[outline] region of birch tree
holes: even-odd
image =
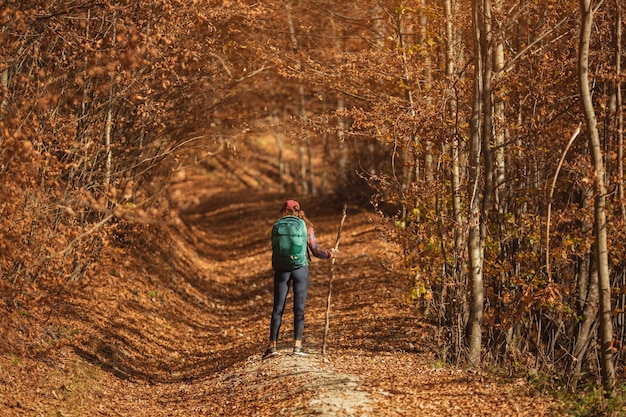
[[[474,46],[474,90],[472,98],[472,109],[469,154],[469,175],[468,190],[469,202],[468,225],[469,229],[468,238],[468,246],[470,293],[470,314],[468,324],[469,349],[468,358],[470,364],[476,367],[480,366],[481,356],[482,332],[481,328],[482,324],[484,298],[483,277],[483,248],[481,238],[481,212],[480,183],[482,174],[480,165],[481,149],[481,123],[483,84],[483,63],[481,46],[483,41],[483,34],[481,24],[479,0],[473,0],[472,5],[473,16]]]
[[[611,316],[611,286],[610,282],[607,239],[608,239],[606,207],[606,197],[605,172],[602,151],[595,112],[592,100],[588,66],[589,62],[589,50],[593,21],[594,10],[592,0],[580,0],[581,22],[579,45],[578,75],[579,79],[580,94],[589,140],[589,146],[595,175],[594,182],[595,199],[594,206],[594,255],[598,271],[600,343],[602,380],[605,389],[610,392],[614,389],[616,380],[612,353],[613,327]]]

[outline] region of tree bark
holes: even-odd
[[[492,87],[494,57],[492,39],[492,7],[491,0],[474,0],[472,5],[475,40],[475,74],[470,137],[470,193],[469,238],[470,290],[470,314],[468,326],[469,334],[469,351],[468,358],[471,366],[479,367],[481,362],[482,328],[484,301],[484,263],[487,228],[492,195],[494,191],[494,171],[492,142],[494,138],[493,126],[494,116],[493,94]]]
[[[407,192],[411,187],[411,183],[420,181],[419,174],[420,168],[418,150],[420,142],[420,138],[413,133],[408,140],[404,152],[405,161],[403,171],[402,186],[401,184],[403,194]],[[402,62],[402,73],[403,77],[406,82],[413,81],[414,77],[410,70],[409,58],[407,54],[407,43],[405,38],[411,36],[413,31],[412,27],[405,27],[402,11],[398,13],[397,24],[396,30],[398,41],[398,48],[401,52]],[[405,88],[404,93],[405,99],[408,103],[410,113],[412,118],[415,118],[416,114],[413,92],[410,88]],[[402,219],[405,220],[408,212],[412,207],[407,207],[403,203],[402,212]]]
[[[621,83],[620,76],[621,72],[622,36],[622,0],[615,0],[616,5],[615,38],[614,46],[615,50],[615,72],[616,80],[614,81],[615,109],[616,113],[615,118],[615,124],[616,126],[615,133],[617,137],[618,151],[618,195],[620,203],[622,215],[622,220],[626,225],[626,210],[624,186],[624,173],[623,160],[624,156],[623,129],[623,120],[622,97]]]
[[[592,263],[593,253],[593,247],[579,260],[577,275],[577,286],[578,290],[577,307],[579,314],[582,314],[585,308],[589,289],[589,276]],[[593,203],[593,188],[588,184],[582,184],[582,199],[581,208],[585,211],[589,211]],[[583,219],[581,229],[582,234],[585,238],[593,232],[593,220],[586,215]]]
[[[312,154],[308,132],[306,126],[308,120],[305,91],[303,82],[299,82],[298,87],[300,106],[301,119],[304,125],[304,146],[300,146],[299,153],[301,157],[301,175],[302,193],[305,194],[311,193],[313,195],[317,194],[313,169]],[[288,25],[293,49],[297,54],[298,48],[298,44],[295,32],[295,28],[291,11],[293,2],[289,2],[286,6]],[[298,57],[297,62],[298,69],[301,70],[302,65]],[[307,168],[308,170],[308,179],[307,176]]]
[[[8,67],[1,72],[0,73],[0,85],[4,88],[8,90],[9,80],[9,74]],[[7,103],[6,99],[4,97],[0,103],[0,110],[2,110],[6,107]],[[0,114],[0,121],[3,117],[2,113]]]
[[[426,0],[420,0],[419,15],[418,20],[420,25],[418,42],[422,47],[424,51],[428,51],[427,36],[428,33],[427,22]],[[434,165],[433,148],[433,142],[427,138],[425,138],[425,150],[424,161],[425,179],[428,183],[432,183],[434,180],[434,173],[435,169]],[[423,59],[425,71],[424,78],[425,87],[426,86],[432,85],[432,68],[431,55],[427,53],[423,53]],[[428,107],[432,106],[430,96],[426,97]],[[416,181],[420,180],[416,176]]]
[[[109,99],[107,105],[107,109],[105,123],[105,169],[104,184],[108,186],[111,182],[112,171],[112,126],[115,83],[115,70],[110,75],[110,82]],[[112,44],[115,45],[116,39],[116,27],[115,12],[113,18],[114,18],[112,38]]]
[[[285,192],[285,165],[283,147],[282,142],[278,128],[279,121],[278,112],[276,108],[276,103],[274,103],[275,108],[273,114],[273,119],[275,127],[275,133],[274,131],[275,138],[278,154],[277,153],[278,174],[279,192]]]
[[[602,378],[604,389],[611,394],[615,386],[615,373],[612,348],[613,328],[611,314],[611,290],[608,261],[606,203],[606,192],[604,164],[596,117],[591,95],[588,69],[590,40],[593,22],[593,13],[592,0],[580,0],[581,18],[578,71],[581,100],[589,137],[589,144],[595,175],[594,188],[595,192],[594,215],[594,230],[595,234],[594,255],[598,271],[600,343]]]
[[[499,127],[495,132],[495,201],[499,214],[502,216],[508,209],[505,207],[507,190],[506,185],[506,175],[505,144],[507,140],[505,127],[507,124],[505,118],[505,104],[503,100],[498,100],[495,104],[495,119]],[[493,70],[496,73],[504,70],[505,64],[504,46],[502,41],[498,41],[494,49]],[[503,92],[500,96],[504,95]],[[499,3],[499,0],[495,3]]]
[[[473,10],[473,27],[475,39],[474,58],[475,71],[474,88],[472,107],[469,158],[469,209],[468,222],[469,226],[468,239],[469,272],[470,288],[470,313],[468,323],[468,339],[469,344],[468,361],[471,366],[479,367],[481,362],[482,327],[484,297],[483,280],[483,252],[481,244],[480,232],[481,214],[480,182],[481,174],[480,158],[481,154],[481,124],[483,85],[483,64],[481,47],[483,40],[482,38],[480,0],[473,0],[472,4]]]
[[[466,325],[467,309],[467,303],[465,275],[467,264],[462,255],[464,248],[464,243],[467,238],[463,232],[465,221],[462,210],[461,189],[461,164],[460,160],[461,148],[461,137],[458,131],[458,104],[456,90],[450,94],[450,100],[447,104],[447,108],[445,124],[449,126],[448,134],[452,142],[450,147],[451,167],[451,194],[454,225],[454,262],[452,274],[453,284],[447,299],[443,299],[450,307],[446,308],[451,324],[455,327],[451,329],[452,343],[455,352],[456,361],[459,361],[461,353],[462,329]],[[454,44],[456,37],[452,18],[455,3],[451,0],[444,0],[443,4],[446,21],[445,32],[446,75],[451,89],[453,89],[455,84],[454,74],[455,70],[455,51]]]
[[[574,348],[572,354],[572,361],[570,369],[570,379],[568,384],[570,389],[575,390],[579,380],[583,362],[591,342],[593,334],[597,325],[596,319],[598,310],[598,299],[599,295],[598,288],[598,277],[597,270],[594,268],[586,278],[588,281],[585,304],[582,314],[583,320],[579,325]]]

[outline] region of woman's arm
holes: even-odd
[[[316,257],[320,259],[328,259],[332,257],[331,251],[322,249],[319,246],[316,240],[314,229],[312,227],[308,227],[308,246],[312,254]]]

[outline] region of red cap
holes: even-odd
[[[290,211],[300,211],[300,205],[297,201],[293,200],[287,200],[283,205],[283,207],[281,211],[289,210]]]

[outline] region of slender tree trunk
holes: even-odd
[[[491,196],[494,190],[494,174],[492,145],[494,112],[492,84],[493,72],[493,54],[491,18],[491,0],[476,0],[472,2],[475,40],[475,84],[472,111],[470,140],[471,144],[470,155],[470,188],[469,247],[470,275],[470,316],[468,325],[469,329],[469,363],[477,368],[481,363],[482,326],[484,299],[484,256],[487,232],[487,225],[491,202]],[[481,176],[480,169],[481,155],[483,172]]]
[[[598,285],[598,275],[595,267],[586,278],[588,282],[586,286],[588,288],[582,312],[582,321],[579,325],[574,348],[572,354],[569,381],[569,388],[575,390],[577,386],[584,360],[592,340],[593,334],[597,326],[597,318],[599,296]]]
[[[613,328],[611,314],[611,289],[608,262],[606,203],[606,193],[604,164],[596,117],[591,95],[588,69],[590,40],[593,22],[593,15],[592,0],[580,0],[581,22],[578,71],[581,99],[589,136],[589,144],[595,173],[594,190],[595,188],[594,224],[595,240],[594,244],[595,260],[598,272],[599,292],[599,316],[600,334],[601,364],[603,385],[607,392],[612,393],[615,386],[615,373],[612,350]]]
[[[509,212],[508,201],[508,187],[506,181],[506,165],[505,150],[507,146],[507,124],[504,100],[501,98],[507,94],[503,86],[494,105],[494,117],[496,125],[494,127],[495,145],[494,158],[495,172],[494,176],[495,202],[499,220],[497,223],[500,239],[498,239],[500,255],[502,259],[511,259],[513,255],[510,243],[506,244],[505,236],[508,232],[506,224],[505,217]],[[504,70],[505,64],[504,45],[502,40],[498,40],[494,46],[493,69],[494,74],[498,74]],[[509,269],[502,269],[499,281],[503,284],[498,287],[499,296],[504,297],[513,286],[511,282],[511,273]],[[512,351],[513,329],[516,323],[509,321],[509,327],[504,329],[505,341],[505,351],[507,355]],[[495,0],[495,7],[499,8],[502,0]]]
[[[313,170],[312,153],[310,144],[310,140],[306,126],[308,119],[306,103],[306,98],[304,85],[301,81],[298,86],[298,90],[300,105],[301,120],[305,126],[304,133],[304,146],[301,146],[299,152],[301,159],[301,181],[303,194],[308,194],[309,192],[314,195],[316,194],[315,180]],[[288,25],[293,49],[296,53],[299,49],[291,10],[293,5],[292,2],[288,2],[286,6],[287,17]],[[302,66],[299,59],[297,59],[297,66],[300,71]],[[307,179],[307,167],[309,175]]]
[[[336,137],[338,144],[338,154],[335,182],[335,190],[346,190],[347,182],[348,175],[347,171],[348,159],[348,153],[345,138],[346,131],[348,127],[346,119],[343,115],[345,108],[345,97],[343,93],[339,92],[336,97],[337,103],[336,113],[339,115],[337,121]],[[333,36],[336,39],[335,44],[335,63],[338,67],[342,64],[343,60],[344,43],[343,38],[343,31],[338,34],[337,27],[333,22],[332,30]],[[332,155],[329,154],[329,162]]]
[[[419,139],[418,135],[411,135],[404,150],[404,157],[405,161],[403,171],[402,188],[402,192],[405,193],[410,189],[410,183],[419,181],[419,159],[418,155]],[[407,46],[405,37],[411,35],[412,31],[411,27],[405,27],[402,12],[398,16],[396,29],[398,40],[398,48],[401,52],[402,62],[402,71],[404,80],[414,80],[414,75],[410,71],[409,59],[407,53]],[[414,99],[412,90],[408,88],[404,90],[405,99],[408,103],[412,119],[416,116]],[[407,208],[403,203],[402,219],[406,219],[407,212],[412,207]]]
[[[9,72],[8,68],[6,68],[1,72],[0,73],[0,84],[4,89],[8,89],[9,81]],[[6,99],[3,99],[0,103],[0,110],[2,110],[6,107],[7,103]],[[0,118],[4,115],[0,114]]]
[[[577,303],[578,312],[582,314],[585,308],[588,296],[587,295],[589,290],[589,277],[593,254],[593,249],[591,249],[586,256],[582,257],[579,262],[577,277],[578,296]],[[593,188],[587,184],[583,184],[582,189],[582,200],[581,207],[585,212],[589,210],[590,212],[593,201]],[[590,217],[584,216],[581,227],[582,236],[585,238],[593,232],[593,222]]]
[[[615,74],[616,78],[614,85],[616,120],[616,130],[618,149],[618,195],[620,203],[622,215],[622,220],[626,225],[626,210],[624,186],[624,173],[623,160],[624,156],[623,129],[622,89],[621,88],[622,83],[620,79],[621,71],[621,60],[622,48],[621,44],[622,38],[622,0],[615,0],[616,5],[615,28],[615,40],[614,44],[615,50]]]
[[[278,117],[277,111],[275,108],[273,115],[275,130],[274,134],[278,153],[277,157],[278,171],[279,192],[285,192],[285,163],[284,159],[283,146],[278,127],[279,118]]]
[[[470,313],[468,323],[468,331],[469,345],[468,360],[471,366],[479,367],[481,362],[482,330],[482,324],[484,297],[483,280],[483,254],[480,236],[481,208],[480,188],[481,170],[480,160],[481,154],[481,137],[482,91],[483,87],[482,54],[481,50],[482,38],[479,0],[472,0],[475,42],[475,56],[474,61],[475,69],[474,88],[471,120],[468,193],[469,197],[468,234],[468,246],[470,293]]]
[[[298,149],[298,155],[300,170],[300,179],[302,191],[303,194],[308,194],[309,190],[308,185],[306,178],[306,169],[307,163],[306,165],[305,149],[302,145]]]
[[[432,70],[431,55],[428,51],[427,37],[428,32],[427,23],[427,4],[426,0],[420,0],[419,16],[418,20],[420,25],[418,42],[422,47],[425,52],[422,59],[423,59],[425,71],[424,78],[424,82],[426,86],[432,85]],[[433,159],[433,143],[429,138],[425,138],[425,150],[424,161],[425,179],[427,183],[432,183],[434,180],[434,173],[435,169]],[[428,95],[426,104],[429,108],[432,104],[432,101]],[[416,176],[416,182],[418,179]]]
[[[482,115],[483,119],[482,128],[482,147],[484,170],[484,186],[482,206],[481,227],[481,238],[484,248],[484,242],[486,238],[486,227],[487,217],[491,201],[491,196],[494,190],[494,180],[495,176],[494,165],[494,153],[492,149],[492,145],[494,138],[494,128],[495,110],[492,85],[494,64],[494,50],[492,42],[492,25],[491,27],[492,11],[491,0],[483,0],[482,45],[481,43],[483,64],[482,71]]]
[[[450,147],[452,172],[451,173],[451,188],[453,211],[453,216],[455,220],[455,231],[454,235],[455,253],[457,253],[457,260],[462,249],[464,239],[461,231],[461,227],[464,223],[461,205],[460,152],[460,135],[458,131],[458,105],[456,92],[454,92],[448,105],[447,117],[450,119],[444,122],[451,126],[449,134],[452,139],[452,146]],[[454,30],[452,20],[453,0],[444,0],[444,6],[446,21],[446,74],[451,90],[454,83],[455,60],[454,57]],[[456,270],[460,271],[458,264]]]
[[[596,318],[598,310],[598,299],[599,295],[598,288],[598,277],[597,272],[594,268],[589,277],[589,289],[585,308],[583,311],[583,320],[580,325],[572,355],[572,364],[571,377],[569,385],[572,390],[576,389],[585,357],[592,340],[597,327],[597,323]]]
[[[626,225],[626,206],[624,188],[624,172],[623,161],[624,155],[623,130],[622,83],[621,79],[622,29],[622,0],[616,0],[615,33],[615,40],[614,44],[615,52],[615,81],[613,81],[613,93],[615,97],[614,128],[618,150],[618,196],[620,204],[623,224]],[[620,294],[620,302],[617,307],[620,311],[617,324],[618,326],[618,340],[624,340],[624,336],[626,321],[624,310],[626,303],[626,294]],[[622,280],[621,285],[626,285],[626,273],[622,272],[621,276]]]
[[[305,126],[304,131],[304,144],[306,151],[306,164],[308,167],[308,181],[306,174],[306,169],[302,171],[303,177],[303,184],[307,184],[306,188],[306,192],[309,192],[313,195],[317,195],[317,191],[315,178],[315,174],[313,166],[312,150],[311,148],[310,137],[306,126],[308,119],[306,103],[306,99],[304,91],[304,86],[301,82],[299,86],[299,91],[301,106],[301,114],[302,120]]]
[[[345,141],[345,134],[347,127],[346,119],[341,115],[338,120],[337,135],[339,150],[339,156],[337,178],[337,182],[341,190],[347,185],[347,174],[348,150]],[[345,110],[345,101],[344,97],[341,93],[337,99],[337,109],[340,114]]]
[[[105,124],[105,171],[104,184],[109,186],[111,182],[112,158],[112,125],[114,97],[115,79],[115,70],[110,76],[110,82],[109,99],[107,104],[107,108]],[[114,13],[113,20],[114,18],[112,40],[112,44],[115,45],[116,39],[116,25],[115,21],[116,17]]]
[[[458,104],[456,90],[450,96],[445,122],[449,127],[449,136],[452,142],[450,147],[451,157],[451,187],[452,207],[454,223],[454,252],[453,285],[448,299],[444,298],[453,328],[451,330],[456,361],[460,361],[462,334],[459,330],[465,327],[467,312],[467,298],[465,290],[465,271],[467,267],[466,261],[462,255],[466,238],[463,232],[465,222],[462,211],[461,190],[460,160],[461,136],[458,131]],[[446,57],[446,74],[451,91],[454,88],[455,55],[454,42],[456,37],[452,20],[454,5],[453,0],[443,0],[444,10],[446,21],[445,29]]]
[[[506,193],[507,189],[505,179],[506,168],[505,153],[505,144],[507,140],[505,127],[507,124],[505,118],[505,104],[503,100],[498,100],[495,104],[495,118],[499,128],[495,129],[495,201],[498,211],[501,216],[507,211],[506,205]],[[494,49],[493,69],[494,73],[498,73],[504,69],[505,64],[504,45],[500,40],[496,45]],[[498,0],[496,6],[501,2]],[[500,96],[505,95],[504,91]]]
[[[481,358],[483,306],[484,302],[483,273],[483,250],[480,237],[480,200],[479,196],[480,162],[476,160],[479,154],[480,146],[477,135],[471,135],[470,164],[470,197],[468,247],[469,263],[470,297],[470,311],[468,323],[469,351],[468,358],[470,365],[476,367],[480,366]]]

